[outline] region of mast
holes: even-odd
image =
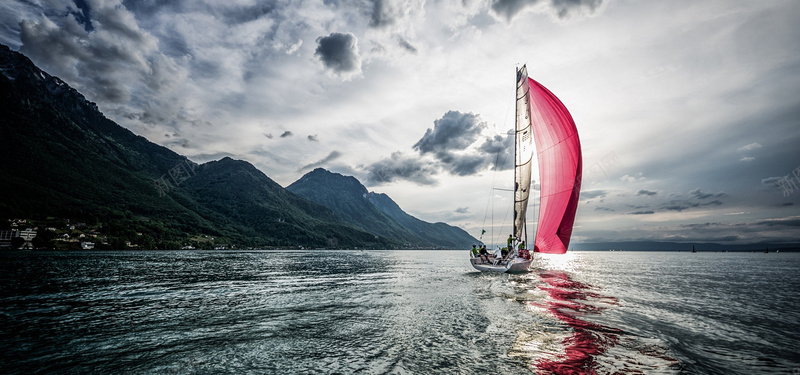
[[[517,70],[515,137],[514,199],[513,235],[517,238],[527,241],[526,220],[526,214],[530,191],[532,167],[533,147],[533,134],[531,126],[531,117],[529,80],[525,64]]]
[[[515,185],[513,191],[514,207],[514,211],[512,223],[512,233],[517,234],[517,201],[517,178],[518,148],[517,135],[519,124],[518,126],[520,108],[519,104],[520,98],[519,94],[520,88],[521,72],[521,68],[516,68],[516,82],[515,119],[514,138],[515,136],[514,145],[514,160],[515,164],[514,169],[514,179]],[[510,252],[513,249],[509,249]]]

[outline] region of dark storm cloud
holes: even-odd
[[[151,17],[160,12],[178,13],[183,11],[186,0],[123,0],[122,2],[125,7],[140,16],[147,17]]]
[[[492,2],[491,7],[494,12],[498,15],[504,18],[505,20],[510,22],[514,17],[514,16],[527,7],[532,6],[538,4],[541,0],[496,0]]]
[[[390,158],[381,160],[366,167],[367,173],[365,184],[370,186],[393,182],[399,180],[408,180],[423,185],[432,185],[437,182],[432,178],[437,172],[435,167],[416,157],[408,157],[399,152],[394,152]]]
[[[473,175],[479,172],[491,159],[486,157],[486,155],[462,154],[457,154],[449,152],[441,152],[436,154],[437,160],[445,164],[448,172],[454,175],[463,176]]]
[[[402,173],[390,173],[390,178],[372,178],[371,183],[376,184],[405,179],[427,185],[434,181],[434,175],[442,172],[457,176],[468,176],[477,174],[487,169],[503,170],[512,168],[513,138],[509,135],[499,135],[481,138],[480,133],[487,128],[487,124],[481,120],[478,115],[451,110],[445,113],[440,119],[434,120],[434,128],[428,128],[422,138],[412,146],[419,156],[413,163],[411,157],[398,158],[399,153],[394,153],[391,161],[395,164],[404,164],[407,168],[401,169]],[[364,168],[370,171],[386,171],[390,158]],[[410,174],[404,171],[414,171]]]
[[[637,211],[629,213],[631,215],[641,215],[654,214],[654,211],[650,210],[646,210],[648,211]]]
[[[372,0],[372,10],[369,25],[372,27],[378,28],[388,26],[395,22],[396,12],[391,0]]]
[[[272,16],[278,8],[278,1],[258,1],[253,4],[239,7],[224,7],[220,14],[227,23],[244,23],[259,19],[265,16]]]
[[[673,211],[677,211],[679,212],[693,208],[696,208],[710,206],[718,206],[724,204],[720,200],[716,200],[702,203],[689,200],[671,200],[670,202],[662,206],[663,209]]]
[[[699,187],[689,192],[690,195],[695,198],[702,200],[714,197],[715,198],[719,198],[727,196],[727,194],[723,192],[717,193],[711,193],[702,191]]]
[[[417,54],[418,53],[418,49],[405,39],[401,37],[400,39],[399,37],[399,45],[405,49],[409,52],[413,54]]]
[[[639,190],[636,195],[639,196],[645,195],[648,196],[653,196],[657,195],[657,191],[652,191],[641,189],[643,190]]]
[[[566,18],[572,15],[573,12],[592,14],[603,4],[603,0],[551,0],[551,6],[555,11],[557,16],[562,19]]]
[[[315,54],[323,63],[325,67],[338,74],[348,74],[360,72],[361,68],[361,58],[359,55],[356,37],[351,33],[338,33],[334,32],[327,36],[320,37],[315,40],[318,44]]]
[[[582,191],[580,194],[580,198],[583,199],[604,198],[607,194],[608,192],[604,190],[589,190],[587,191]]]
[[[351,5],[355,5],[363,16],[368,17],[368,26],[372,28],[380,29],[389,27],[398,24],[407,13],[409,5],[407,0],[322,0],[325,4],[334,8],[341,8]]]
[[[162,53],[175,59],[191,58],[186,62],[191,69],[191,76],[199,78],[213,78],[219,75],[220,68],[216,62],[209,60],[209,56],[198,53],[197,45],[190,42],[179,26],[180,22],[172,21],[187,13],[202,14],[216,18],[222,18],[218,11],[207,5],[199,2],[188,0],[123,0],[123,4],[136,18],[141,27],[156,33],[159,40],[159,47]],[[228,22],[229,25],[236,22]]]
[[[307,137],[308,141],[314,142],[318,142],[318,137],[315,133],[315,135],[308,135]]]
[[[708,222],[704,223],[698,223],[682,224],[677,227],[693,230],[695,231],[706,230],[710,228],[715,228],[723,226],[727,226],[727,224],[723,224],[718,222],[710,223],[712,222]]]
[[[710,236],[707,234],[698,235],[694,235],[678,234],[680,235],[666,236],[660,240],[666,241],[687,242],[691,243],[694,242],[714,242],[718,243],[731,242],[741,239],[741,237],[737,235],[717,236]]]
[[[342,155],[339,151],[334,150],[324,158],[316,162],[305,165],[298,169],[298,172],[301,172],[323,166],[328,163],[338,158]]]
[[[413,147],[421,155],[432,154],[442,169],[453,175],[464,176],[473,175],[489,167],[502,170],[514,167],[510,153],[513,148],[513,138],[509,136],[504,137],[499,135],[485,139],[482,143],[478,144],[480,133],[487,128],[487,124],[481,120],[479,116],[472,113],[462,113],[458,111],[447,111],[442,118],[435,120],[433,128],[428,128],[423,136]],[[477,150],[471,149],[477,146]]]
[[[213,15],[222,19],[228,24],[236,24],[249,22],[270,14],[274,13],[278,6],[277,1],[261,1],[246,5],[217,7],[212,3],[208,4],[192,0],[123,0],[123,5],[132,12],[142,18],[151,18],[160,13],[167,14],[197,12]]]
[[[672,201],[668,204],[662,206],[663,209],[671,211],[676,211],[680,212],[687,209],[700,206],[697,204],[688,204],[690,203]]]
[[[61,19],[62,25],[58,25],[46,17],[38,21],[24,20],[20,22],[20,38],[23,44],[19,50],[39,63],[46,69],[71,82],[77,81],[79,76],[90,73],[99,83],[93,87],[83,87],[90,90],[92,94],[99,93],[101,98],[115,102],[121,102],[127,98],[127,89],[120,83],[115,85],[113,81],[106,75],[113,68],[105,59],[111,59],[115,60],[121,57],[123,61],[135,60],[133,57],[125,58],[119,55],[125,50],[116,50],[110,49],[103,54],[103,58],[97,59],[93,57],[83,41],[90,36],[70,13]],[[110,52],[116,52],[116,56],[111,56]],[[94,50],[100,49],[95,46]]]
[[[457,111],[449,111],[440,119],[435,120],[433,129],[428,128],[423,137],[412,147],[423,155],[432,152],[437,153],[463,149],[475,142],[480,132],[488,126],[476,115],[471,113],[461,113]]]
[[[94,101],[127,104],[131,99],[133,91],[138,89],[158,91],[173,84],[180,73],[176,64],[170,59],[159,53],[157,39],[140,28],[133,15],[125,8],[116,4],[94,3],[90,9],[88,2],[78,1],[77,8],[69,7],[71,11],[56,15],[43,11],[38,19],[24,19],[19,22],[21,46],[20,50],[50,72],[61,77]],[[143,114],[121,114],[125,116],[141,118]]]
[[[465,155],[457,158],[451,164],[449,171],[452,174],[460,176],[467,176],[477,174],[486,165],[489,160],[486,157],[478,155]]]
[[[505,136],[500,135],[496,135],[485,140],[484,143],[479,146],[479,150],[485,153],[490,154],[496,154],[509,151],[509,149],[513,149],[513,131]]]
[[[602,4],[604,0],[492,0],[491,7],[494,13],[500,16],[509,22],[518,14],[525,9],[533,7],[540,4],[546,4],[558,18],[563,19],[569,18],[570,16],[584,14],[593,14]]]
[[[92,10],[92,17],[102,26],[103,30],[117,36],[134,42],[141,43],[145,42],[152,37],[139,28],[132,14],[123,8],[111,7],[97,7]]]
[[[514,139],[512,134],[504,135],[495,135],[494,137],[486,138],[484,142],[477,149],[488,156],[494,156],[494,168],[497,170],[507,170],[513,168],[514,164],[513,157],[513,143]]]
[[[796,241],[797,237],[800,232],[800,217],[796,216],[775,219],[737,222],[728,223],[722,222],[713,222],[680,224],[672,228],[665,228],[665,232],[672,232],[676,236],[680,236],[689,239],[697,239],[705,242],[716,241],[734,241],[746,238],[751,241],[758,239],[762,241],[767,233],[775,233],[780,232],[781,234],[777,239],[783,241]]]
[[[773,226],[796,227],[800,227],[800,217],[795,216],[795,217],[784,218],[778,219],[771,219],[754,222],[758,225],[763,225],[773,227]]]
[[[293,135],[293,133],[292,132],[287,130],[288,131],[286,131],[280,135],[281,138],[285,138]]]
[[[681,211],[693,208],[712,206],[718,206],[724,203],[718,199],[715,199],[711,201],[706,200],[710,198],[722,198],[727,196],[729,194],[722,192],[717,193],[705,192],[701,188],[697,188],[689,191],[690,198],[686,199],[674,199],[663,205],[661,208],[667,210],[680,212]]]

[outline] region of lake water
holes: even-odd
[[[611,373],[740,374],[777,373],[800,374],[800,253],[720,253],[578,252],[538,257],[531,273],[521,275],[481,274],[470,267],[467,251],[173,251],[116,252],[0,252],[0,374],[55,373],[182,373],[440,374]]]

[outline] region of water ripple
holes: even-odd
[[[714,258],[708,254],[687,258],[686,254],[571,253],[560,257],[539,257],[534,272],[520,276],[476,273],[466,260],[466,252],[384,251],[321,251],[161,252],[133,251],[129,252],[4,252],[0,256],[0,372],[11,374],[46,373],[327,373],[331,374],[608,373],[719,373],[740,374],[790,372],[800,365],[793,348],[800,347],[800,280],[796,277],[800,256],[790,254],[735,254]]]

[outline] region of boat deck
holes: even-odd
[[[527,272],[531,262],[531,259],[516,257],[512,259],[502,260],[491,258],[489,263],[485,263],[482,259],[470,256],[470,261],[473,267],[478,270],[484,272],[498,272],[521,273]]]

